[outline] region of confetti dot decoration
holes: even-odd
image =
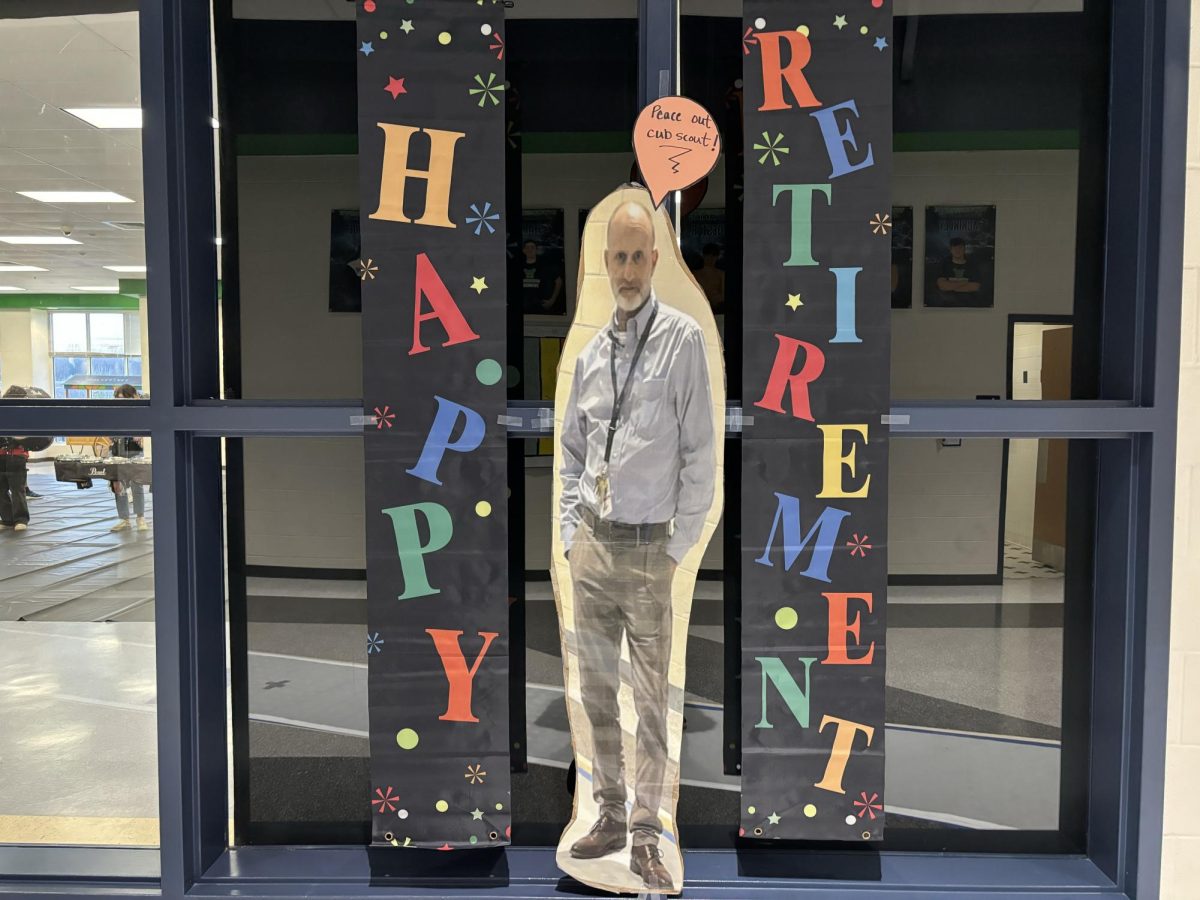
[[[853,826],[856,822],[856,818],[852,815],[848,815],[845,819],[845,824]]]
[[[388,32],[386,31],[381,31],[379,34],[380,39],[385,40],[389,39],[388,38]]]
[[[760,17],[755,20],[754,24],[755,28],[761,30],[766,27],[766,22],[764,18]]]
[[[490,386],[498,383],[503,375],[503,369],[497,361],[489,358],[479,362],[476,368],[476,377],[482,384]]]
[[[475,511],[478,516],[485,518],[491,514],[492,510],[491,504],[487,501],[479,501],[475,507]]]
[[[881,8],[883,4],[883,0],[871,0],[871,6],[876,9]]]
[[[756,812],[756,807],[754,806],[748,806],[747,809],[747,813],[750,815],[754,815]]]
[[[440,45],[447,46],[451,43],[452,37],[450,33],[445,30],[438,35],[438,41]]]
[[[443,800],[438,800],[435,805],[435,808],[438,812],[443,813],[447,811],[449,807],[447,801]]]
[[[365,0],[363,7],[364,11],[368,13],[372,13],[376,11],[376,5],[375,0]]]
[[[864,35],[868,34],[869,29],[866,25],[860,27],[860,34]]]
[[[419,735],[414,729],[408,728],[404,728],[397,732],[396,739],[398,745],[405,750],[412,750],[419,744]]]
[[[795,609],[791,607],[785,606],[776,611],[775,616],[775,622],[778,627],[784,630],[790,630],[796,627],[798,623],[798,615]]]
[[[802,35],[806,37],[810,35],[810,28],[806,25],[800,25],[796,30]]]
[[[478,840],[477,836],[473,835],[471,835],[468,841],[472,844],[476,844]]]
[[[492,34],[493,29],[491,25],[486,23],[481,26],[481,32],[484,36],[488,36]]]
[[[408,810],[403,808],[398,811],[397,816],[401,819],[407,819],[409,814]]]
[[[803,811],[804,815],[809,818],[812,818],[816,816],[818,811],[816,805],[809,803],[804,806]]]
[[[503,804],[501,803],[497,803],[495,804],[495,808],[498,812],[499,811],[503,810]]]

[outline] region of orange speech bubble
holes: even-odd
[[[720,149],[720,135],[711,115],[703,106],[686,97],[668,96],[655,101],[642,110],[635,125],[634,148],[638,163],[656,208],[670,192],[687,188],[704,178],[716,166]]]

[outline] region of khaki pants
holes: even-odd
[[[633,537],[600,541],[585,522],[578,527],[569,558],[574,594],[574,613],[582,702],[592,730],[593,795],[602,812],[624,821],[626,794],[618,699],[621,639],[627,638],[632,671],[632,689],[637,718],[633,814],[630,820],[634,846],[656,844],[662,828],[657,811],[670,791],[664,782],[667,765],[668,670],[671,652],[672,624],[671,584],[674,566],[665,549],[666,538],[638,543]]]

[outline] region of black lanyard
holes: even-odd
[[[604,461],[606,465],[610,459],[621,410],[626,399],[637,364],[652,330],[658,311],[656,306],[651,313],[645,329],[637,344],[625,382],[618,396],[617,383],[616,354],[619,345],[615,333],[611,334],[612,345],[610,355],[610,365],[614,399],[612,414],[607,434]]]

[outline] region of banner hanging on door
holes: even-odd
[[[363,394],[370,419],[364,442],[368,588],[367,650],[371,761],[370,802],[373,844],[451,850],[507,844],[510,836],[506,455],[504,360],[506,356],[505,77],[502,5],[463,0],[424,0],[419,4],[358,0],[358,83],[362,257],[357,264],[363,287]]]
[[[745,0],[743,29],[745,122],[744,309],[744,425],[742,491],[742,835],[762,839],[879,840],[884,826],[884,770],[887,435],[881,420],[889,405],[892,19],[888,0],[846,3]]]

